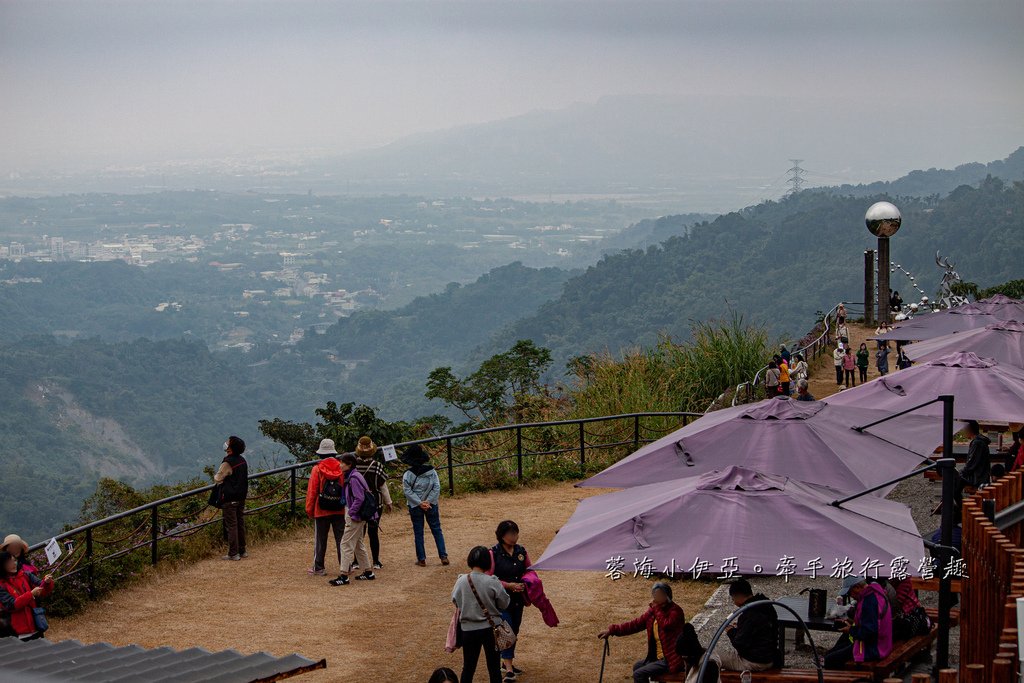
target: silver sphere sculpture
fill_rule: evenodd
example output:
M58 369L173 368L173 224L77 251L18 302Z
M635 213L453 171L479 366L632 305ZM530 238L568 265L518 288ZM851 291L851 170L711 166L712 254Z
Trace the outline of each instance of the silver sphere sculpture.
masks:
M901 224L901 214L897 207L890 203L882 201L871 205L865 215L865 223L870 233L877 237L891 237L897 232Z

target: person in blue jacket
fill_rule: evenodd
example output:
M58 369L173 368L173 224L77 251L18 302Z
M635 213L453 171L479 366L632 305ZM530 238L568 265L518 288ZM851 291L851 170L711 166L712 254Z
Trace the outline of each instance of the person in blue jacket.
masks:
M439 510L440 480L436 471L429 461L429 457L421 445L415 444L405 449L401 459L408 467L402 478L403 489L412 522L417 560L415 564L422 567L426 565L426 556L423 527L426 520L434 539L439 557L442 565L448 565L449 561L441 526Z

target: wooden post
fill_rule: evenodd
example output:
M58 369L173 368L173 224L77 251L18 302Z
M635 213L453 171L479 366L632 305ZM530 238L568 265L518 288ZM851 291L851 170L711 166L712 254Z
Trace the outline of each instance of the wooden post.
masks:
M962 683L985 683L986 679L986 673L984 664L968 664L963 667L963 678Z
M939 673L939 679L938 683L958 683L958 671L955 669L942 669Z
M931 683L931 675L924 673L914 673L911 677L912 680L911 683Z
M991 683L1013 683L1014 679L1014 672L1011 660L999 658L992 661Z

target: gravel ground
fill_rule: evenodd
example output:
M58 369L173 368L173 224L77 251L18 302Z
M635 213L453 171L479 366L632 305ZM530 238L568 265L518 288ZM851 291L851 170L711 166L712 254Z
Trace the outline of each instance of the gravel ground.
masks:
M921 476L904 481L889 495L889 499L907 504L911 508L915 522L923 533L929 533L938 527L938 517L930 514L938 502L941 491L939 483L930 481ZM784 577L767 576L752 581L755 592L760 592L772 599L799 594L804 588L823 588L828 591L830 608L835 605L834 601L841 588L842 581L826 576L815 579L807 577L790 577L787 583ZM723 585L714 593L699 614L692 619L703 644L708 645L718 628L734 608ZM797 645L794 641L794 632L790 630L786 651L786 664L791 667L808 668L813 666L810 646L803 643ZM959 666L959 627L950 630L950 667ZM831 633L812 631L817 646L826 650L836 643L837 636ZM909 682L911 673L930 672L933 662L931 656L921 661L917 661L905 673L905 680ZM937 606L937 593L921 591L919 595L921 603L925 606ZM723 638L715 648L731 648L727 639Z

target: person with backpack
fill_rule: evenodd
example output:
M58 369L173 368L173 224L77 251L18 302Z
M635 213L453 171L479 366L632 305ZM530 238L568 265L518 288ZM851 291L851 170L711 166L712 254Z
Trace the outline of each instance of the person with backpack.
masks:
M354 451L357 462L356 469L364 478L385 512L390 512L392 508L392 499L387 485L388 477L383 465L375 456L378 452L378 448L369 436L361 436ZM373 563L373 569L379 569L383 568L380 558L379 519L367 520L367 529L371 554Z
M439 511L440 480L436 471L429 463L429 456L421 445L415 444L405 449L400 459L409 467L403 475L403 490L407 503L413 528L415 549L417 559L416 566L426 567L426 556L423 527L425 521L431 530L442 566L450 564L441 527Z
M649 683L659 675L683 672L684 662L677 652L676 645L686 620L683 609L672 600L672 588L666 583L657 581L651 589L652 600L646 612L635 619L628 622L610 626L597 635L599 639L606 639L610 636L625 636L645 631L647 636L647 651L645 657L633 665L633 683Z
M379 506L365 479L356 469L357 461L354 455L347 453L340 458L340 467L345 478L344 493L346 501L345 514L345 527L341 547L341 572L337 578L328 582L335 587L350 584L349 576L356 571L352 568L354 563L365 570L356 576L356 580L372 581L376 578L372 570L364 538L367 520L376 519L379 514Z
M228 544L228 554L223 556L223 560L238 561L247 557L244 512L248 489L248 468L246 460L242 456L245 450L245 442L237 436L230 436L224 444L225 455L213 479L219 487L219 505L223 512L222 516L224 531Z
M311 575L320 576L325 575L325 560L328 537L333 532L340 571L341 565L341 544L345 528L345 508L344 479L334 442L330 439L322 439L316 454L322 458L311 470L307 490L305 506L307 516L314 520L315 537L313 566L306 572Z

